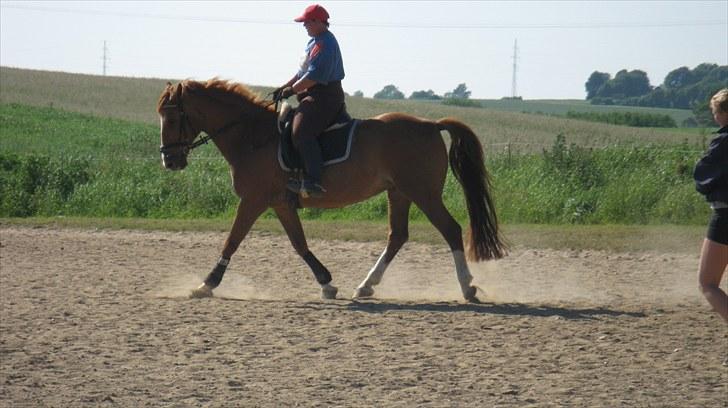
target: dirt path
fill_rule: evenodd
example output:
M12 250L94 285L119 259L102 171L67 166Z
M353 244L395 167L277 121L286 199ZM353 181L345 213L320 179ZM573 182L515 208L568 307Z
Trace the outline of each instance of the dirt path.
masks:
M728 404L728 329L700 298L694 278L698 255L516 250L505 260L472 266L476 284L486 290L483 304L462 304L451 258L445 247L408 243L394 261L378 290L375 301L355 302L347 299L383 250L385 244L312 240L310 247L331 270L340 292L338 301L320 301L315 280L284 237L254 232L235 256L215 299L187 300L186 293L200 282L215 262L224 233L120 232L18 228L0 226L0 406L112 406L135 407L237 406L256 407L313 406L441 407L532 406L645 406L716 407Z

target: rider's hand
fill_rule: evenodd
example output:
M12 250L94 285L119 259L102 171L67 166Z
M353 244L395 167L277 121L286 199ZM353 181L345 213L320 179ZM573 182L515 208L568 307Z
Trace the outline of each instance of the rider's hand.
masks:
M273 91L273 99L274 101L278 101L289 98L295 94L292 87L288 86L283 86Z
M274 100L281 100L286 99L295 94L293 88L289 86L288 86L278 88L274 91L273 92L273 96Z
M280 95L281 99L286 99L294 95L296 93L295 92L292 87L289 86L282 89Z

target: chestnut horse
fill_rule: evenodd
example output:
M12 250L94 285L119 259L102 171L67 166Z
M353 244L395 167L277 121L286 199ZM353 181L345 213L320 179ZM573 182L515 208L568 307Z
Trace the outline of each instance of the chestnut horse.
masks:
M472 130L459 121L449 118L431 121L399 113L388 113L359 122L349 160L324 169L321 183L328 192L321 197L300 198L301 207L337 208L365 200L383 191L387 191L390 229L387 246L376 263L356 290L354 297L370 297L390 263L408 238L408 215L411 204L417 205L443 236L451 249L462 294L467 301L478 301L466 261L461 228L443 204L442 195L448 167L448 153L440 131L447 130L451 136L449 162L455 176L464 189L470 221L467 250L468 258L475 261L495 259L504 256L505 248L499 235L496 214L489 192L489 182L481 144ZM234 191L240 198L234 222L223 247L220 259L200 287L191 292L193 297L212 296L212 290L219 285L229 261L256 220L268 208L272 208L285 230L295 250L310 267L322 289L322 298L335 298L337 290L331 283L331 274L309 250L297 211L287 196L286 183L290 175L280 167L277 156L280 139L277 127L277 114L271 104L254 95L243 85L214 78L206 82L187 80L175 85L169 83L159 98L157 109L161 122L161 151L163 167L173 170L185 169L190 149L212 140L229 164ZM202 131L208 135L199 140L195 140Z

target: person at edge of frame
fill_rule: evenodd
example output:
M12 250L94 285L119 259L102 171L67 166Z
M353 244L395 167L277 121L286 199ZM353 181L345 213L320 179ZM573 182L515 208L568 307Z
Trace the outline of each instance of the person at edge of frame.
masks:
M713 211L701 252L698 276L700 290L714 310L728 323L728 296L720 287L720 283L728 264L728 87L717 92L711 99L710 104L714 119L720 127L715 138L711 141L708 150L695 166L694 177L697 191L705 196Z

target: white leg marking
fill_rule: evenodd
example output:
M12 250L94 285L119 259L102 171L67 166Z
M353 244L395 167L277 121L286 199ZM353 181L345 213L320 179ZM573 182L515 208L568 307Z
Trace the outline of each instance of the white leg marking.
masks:
M380 283L384 273L388 267L389 263L385 261L386 248L370 271L364 281L360 284L358 288L366 287L370 287L376 285Z
M452 251L454 259L456 268L457 277L463 294L467 297L468 292L470 288L470 284L472 281L472 276L470 273L465 257L464 252L459 250Z

